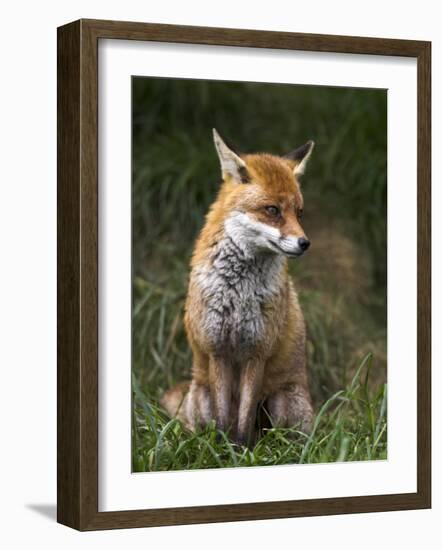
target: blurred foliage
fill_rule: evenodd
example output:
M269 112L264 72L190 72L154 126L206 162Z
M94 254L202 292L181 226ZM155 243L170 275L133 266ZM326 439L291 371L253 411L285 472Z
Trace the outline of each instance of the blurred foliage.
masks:
M135 266L150 253L149 246L165 233L183 240L183 245L190 246L208 206L212 202L219 184L219 167L211 136L211 128L216 127L223 137L232 142L243 152L266 152L282 154L312 138L316 145L313 160L310 164L304 191L307 207L313 205L327 215L336 216L342 221L351 221L352 238L363 241L379 261L374 262L372 268L379 284L385 284L386 268L386 142L387 138L386 91L380 90L184 80L137 78L133 84L134 190L134 231Z
M133 228L133 374L140 394L154 404L164 389L189 375L191 359L182 324L182 311L187 285L188 265L194 242L209 206L216 196L220 180L220 173L211 133L213 127L240 151L283 154L312 138L316 145L302 184L305 203L303 226L312 243L311 250L300 260L290 264L303 307L308 329L308 356L312 393L318 407L335 393L348 385L362 359L370 352L373 358L369 384L382 388L386 378L386 293L387 99L385 90L213 81L133 78Z

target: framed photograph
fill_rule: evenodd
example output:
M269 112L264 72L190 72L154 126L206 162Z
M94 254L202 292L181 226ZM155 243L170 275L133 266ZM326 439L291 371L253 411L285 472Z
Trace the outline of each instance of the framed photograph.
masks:
M80 530L91 530L427 508L431 507L430 418L430 272L431 46L430 42L80 19L58 29L58 522Z

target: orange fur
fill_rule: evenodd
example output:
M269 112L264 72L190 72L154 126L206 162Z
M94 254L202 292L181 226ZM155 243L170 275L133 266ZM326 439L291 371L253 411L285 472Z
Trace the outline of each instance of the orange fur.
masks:
M225 222L233 212L246 213L249 219L277 229L282 237L305 237L300 221L303 205L302 192L293 170L298 162L267 154L240 156L247 169L248 183L240 183L230 174L226 173L217 198L207 214L204 226L197 240L191 262L191 274L185 308L184 322L188 340L193 352L192 379L190 386L181 385L166 392L161 403L172 416L177 415L189 428L194 429L214 419L218 427L229 432L232 438L244 444L253 442L257 404L264 401L275 425L286 426L300 425L303 430L309 430L313 415L305 362L305 331L304 320L293 283L288 273L287 258L283 257L276 284L278 291L260 302L260 314L263 320L263 328L259 338L243 356L240 349L223 352L214 346L204 322L209 306L206 294L202 293L198 275L203 268L209 273L214 269L214 252L226 236ZM281 213L277 217L269 215L266 209L269 205L277 205Z

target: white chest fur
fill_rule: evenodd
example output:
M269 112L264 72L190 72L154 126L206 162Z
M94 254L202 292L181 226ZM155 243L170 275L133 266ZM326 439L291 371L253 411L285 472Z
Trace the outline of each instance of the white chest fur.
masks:
M204 304L201 328L215 353L230 353L239 359L252 352L259 346L265 333L266 313L269 303L275 303L282 290L283 282L282 272L285 260L280 256L269 253L256 254L236 243L231 236L227 236L216 246L210 263L194 271L193 276Z

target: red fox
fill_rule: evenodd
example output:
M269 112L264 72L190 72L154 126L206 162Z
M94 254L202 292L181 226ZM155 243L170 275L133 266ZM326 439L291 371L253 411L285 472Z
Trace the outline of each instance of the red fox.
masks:
M193 353L192 382L179 384L165 393L161 403L171 417L175 416L193 431L214 420L217 428L228 433L232 440L241 445L251 445L256 437L256 418L259 403L263 403L274 427L298 427L307 432L311 427L313 411L308 385L305 352L305 324L296 291L288 272L288 258L298 258L309 248L310 243L300 224L303 208L303 199L298 178L304 171L314 146L312 140L283 157L266 154L240 154L229 148L214 128L214 142L220 161L223 180L218 196L207 214L205 224L197 240L193 255L184 318L185 329Z

